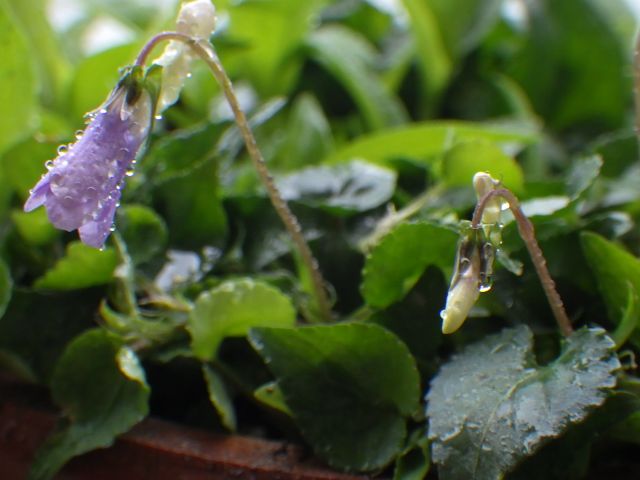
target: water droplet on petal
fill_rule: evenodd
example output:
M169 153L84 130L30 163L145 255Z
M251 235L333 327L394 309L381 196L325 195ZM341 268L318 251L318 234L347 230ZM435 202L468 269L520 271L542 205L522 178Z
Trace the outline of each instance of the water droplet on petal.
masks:
M61 155L65 154L68 150L68 145L61 145L57 148L57 152L60 156Z
M441 310L439 316L440 314L441 319L443 319L444 320L446 316L446 309L442 309L444 310Z
M45 167L49 170L51 170L53 168L54 164L52 160L47 160L45 163Z
M75 138L78 139L82 138L84 131L82 130L77 130L75 133Z
M134 174L134 169L128 169L125 173L126 176L129 177L133 176Z
M157 114L154 116L155 120L159 121L163 119L163 116L161 114Z

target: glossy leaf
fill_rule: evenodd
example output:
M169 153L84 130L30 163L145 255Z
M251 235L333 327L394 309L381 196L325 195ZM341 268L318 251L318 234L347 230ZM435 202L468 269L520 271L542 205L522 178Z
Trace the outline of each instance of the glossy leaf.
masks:
M361 292L367 304L377 308L384 308L399 300L413 287L428 265L433 264L446 271L453 267L458 238L457 234L450 230L440 227L424 223L407 223L399 226L381 240L366 257Z
M284 199L289 201L294 200L311 206L322 207L339 214L357 213L373 209L387 202L392 196L395 186L396 175L394 171L360 161L354 161L347 164L331 166L308 167L286 176L280 179L277 184Z
M74 340L67 348L58 362L51 383L54 400L64 410L67 417L65 423L51 435L37 453L29 475L29 480L42 480L50 478L71 458L94 449L109 446L114 442L116 436L127 431L147 415L149 390L142 369L134 352L122 344L122 341L102 330L90 330Z
M198 298L192 311L189 316L187 327L191 335L193 352L200 358L204 360L214 358L223 339L228 336L245 336L250 328L261 326L289 326L295 323L295 312L289 298L273 287L266 284L249 279L229 280L214 289L201 294Z
M488 337L468 347L445 364L432 382L428 396L429 437L432 441L432 457L439 469L439 475L443 480L468 479L499 479L551 439L558 437L572 425L584 420L594 408L603 403L616 383L615 371L621 366L614 352L614 343L601 328L581 329L565 340L559 357L546 366L537 365L533 351L533 335L527 327L519 326Z
M598 288L604 298L608 311L610 320L616 325L623 316L623 312L628 305L630 288L635 292L640 292L640 260L620 246L594 233L584 232L581 236L581 242L585 257L596 278ZM640 331L636 328L630 337L635 345L640 345Z
M406 432L406 419L418 407L419 378L415 363L406 346L387 330L374 325L352 324L292 328L256 328L250 334L250 340L276 378L285 400L305 438L319 455L334 466L349 470L372 470L382 467L391 461L401 450Z
M215 369L210 366L205 364L202 369L210 401L218 413L222 425L230 431L235 431L237 426L237 421L232 399L230 395L227 387L222 377Z
M99 250L76 241L71 243L67 246L66 255L57 262L53 267L33 284L37 289L57 290L71 290L106 284L112 281L114 271L117 265L117 257L115 251L109 248Z

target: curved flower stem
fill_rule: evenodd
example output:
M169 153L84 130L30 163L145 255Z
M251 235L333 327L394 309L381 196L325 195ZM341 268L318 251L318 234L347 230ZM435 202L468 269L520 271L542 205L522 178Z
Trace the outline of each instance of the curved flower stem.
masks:
M475 229L480 228L483 211L490 200L495 197L501 197L506 200L513 214L517 224L519 233L529 253L556 321L562 334L567 337L573 333L573 328L564 308L563 303L556 289L555 283L548 270L545 258L536 239L533 225L522 210L518 200L512 192L504 187L487 192L478 203L474 211L471 227Z
M236 122L240 130L250 157L266 190L272 204L289 234L310 274L314 295L321 318L325 321L332 321L332 313L323 278L316 260L302 233L301 227L297 218L290 209L287 203L282 197L259 149L254 136L243 111L235 94L231 81L222 66L212 46L208 41L194 38L177 32L163 32L153 37L143 48L136 59L135 65L142 66L153 49L158 43L167 40L174 40L182 42L189 46L207 65L220 85L235 117Z

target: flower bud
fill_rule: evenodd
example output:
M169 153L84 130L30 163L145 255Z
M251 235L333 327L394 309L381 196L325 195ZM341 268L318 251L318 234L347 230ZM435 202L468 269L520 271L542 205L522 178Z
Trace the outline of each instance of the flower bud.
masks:
M454 333L464 322L473 306L479 297L480 287L481 254L477 244L473 239L465 238L459 244L456 260L456 266L448 292L445 309L441 312L442 324L442 333L447 334Z
M163 67L161 89L156 108L158 113L160 113L177 101L185 80L190 73L191 66L194 56L189 47L180 41L170 41L161 55L153 63ZM182 5L176 23L176 30L181 33L197 39L208 39L214 31L216 21L215 8L210 0L193 0Z

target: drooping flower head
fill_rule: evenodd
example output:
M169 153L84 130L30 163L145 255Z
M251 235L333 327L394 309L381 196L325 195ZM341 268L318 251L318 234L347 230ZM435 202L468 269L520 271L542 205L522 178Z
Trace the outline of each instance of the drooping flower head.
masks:
M132 172L136 156L148 136L153 120L153 101L148 89L144 84L140 67L133 67L128 70L102 106L90 115L91 120L85 131L73 145L60 147L57 158L47 163L48 171L31 191L23 209L28 212L44 204L49 219L54 226L67 231L78 230L81 239L85 244L98 248L102 247L112 228L114 215L120 199L125 177Z

